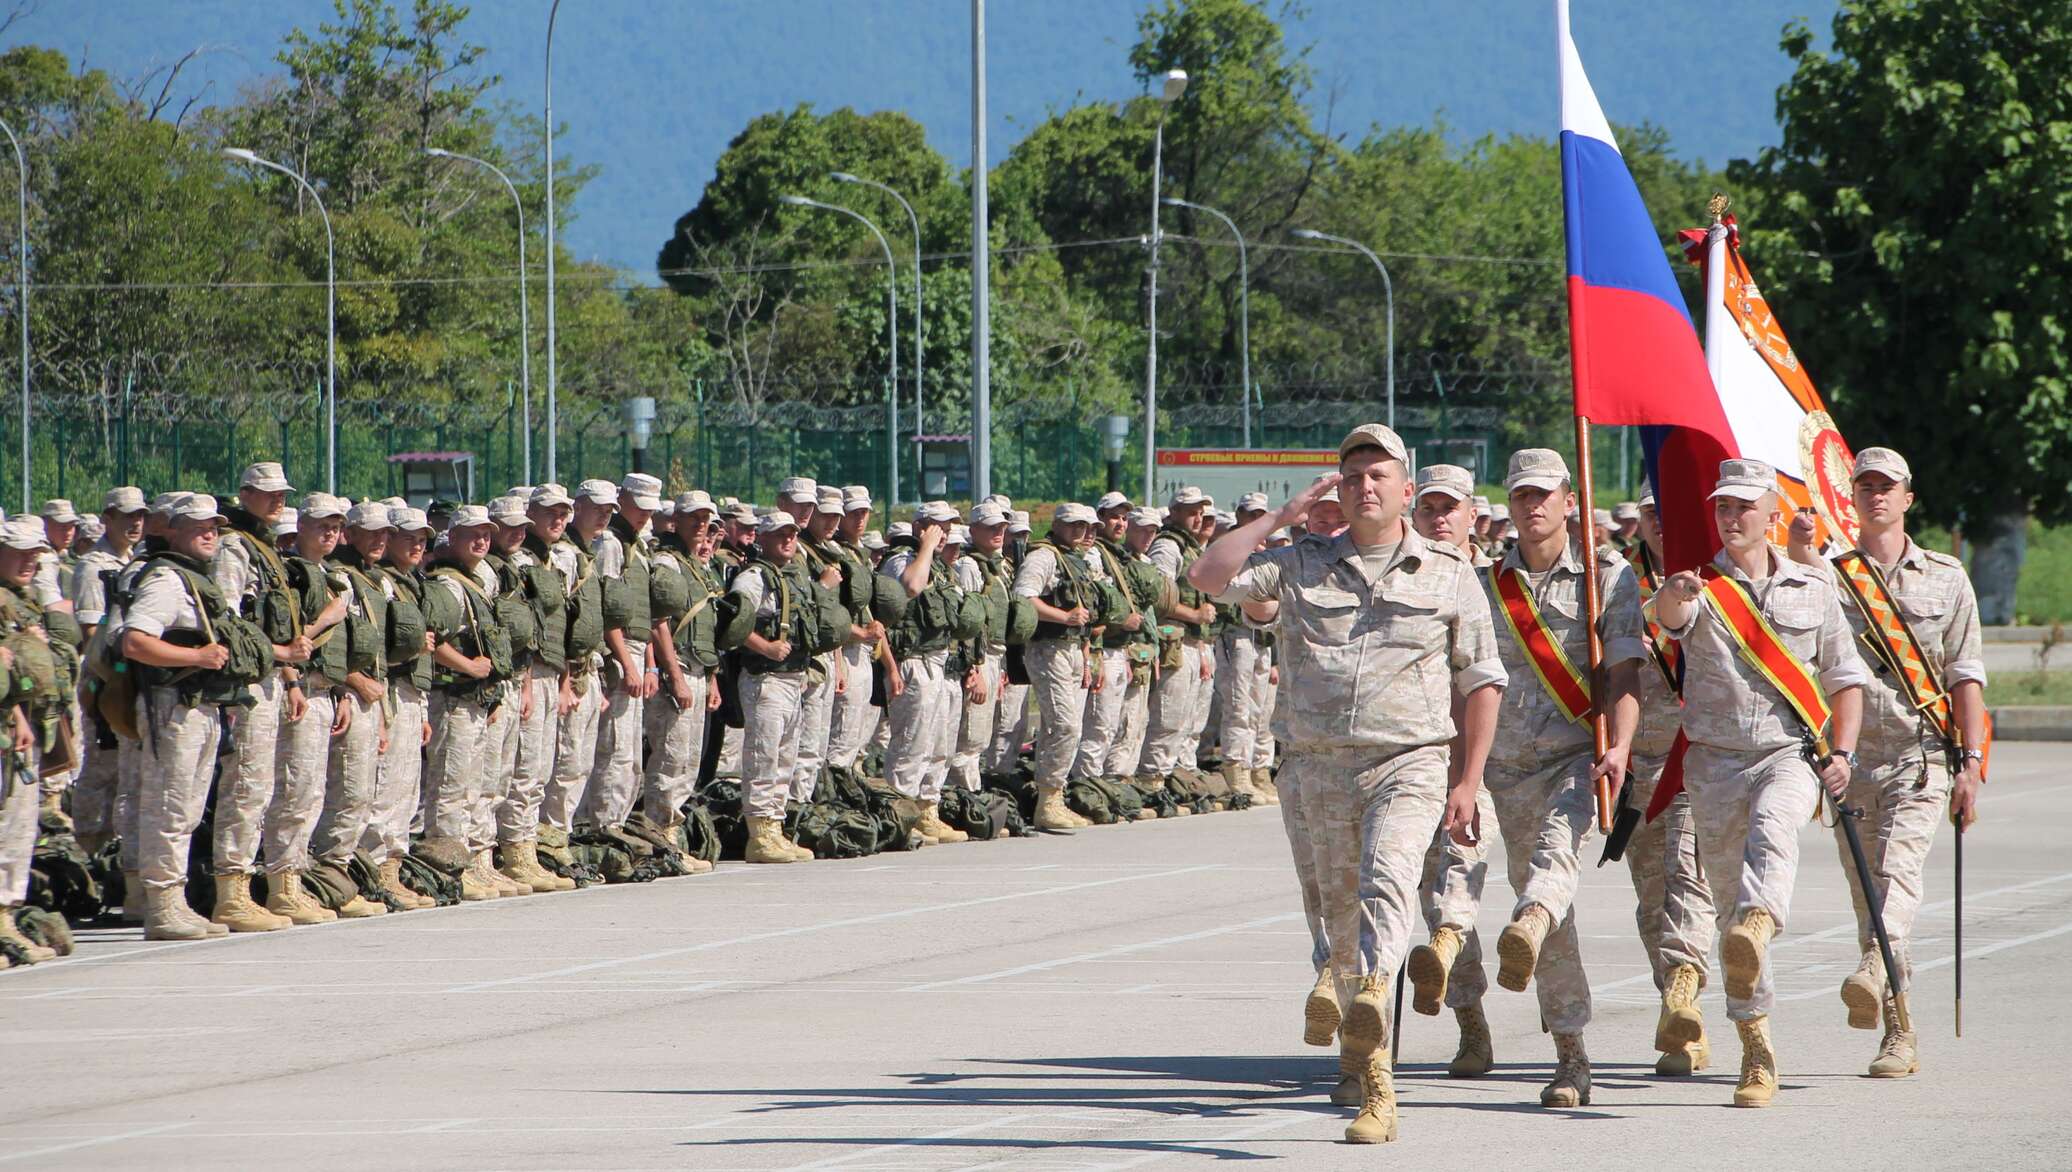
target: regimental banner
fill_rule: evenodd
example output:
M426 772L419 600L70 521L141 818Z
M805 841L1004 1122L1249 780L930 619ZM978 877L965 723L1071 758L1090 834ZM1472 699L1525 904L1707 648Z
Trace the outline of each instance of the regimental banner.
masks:
M1784 545L1790 520L1800 509L1813 508L1820 522L1816 543L1854 546L1857 531L1849 484L1854 458L1826 411L1825 405L1739 251L1739 233L1733 217L1724 215L1710 228L1680 232L1688 259L1704 268L1707 288L1705 334L1707 360L1742 456L1766 461L1776 468L1784 512L1772 540ZM1724 199L1715 203L1723 213Z

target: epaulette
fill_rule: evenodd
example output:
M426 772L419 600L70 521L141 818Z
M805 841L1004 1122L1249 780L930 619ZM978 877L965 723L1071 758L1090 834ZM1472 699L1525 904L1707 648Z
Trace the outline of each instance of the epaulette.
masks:
M1427 541L1426 545L1428 549L1459 561L1467 562L1467 555L1458 547L1450 544Z
M1962 560L1950 554L1939 551L1922 548L1921 551L1927 561L1940 567L1964 570L1965 566Z

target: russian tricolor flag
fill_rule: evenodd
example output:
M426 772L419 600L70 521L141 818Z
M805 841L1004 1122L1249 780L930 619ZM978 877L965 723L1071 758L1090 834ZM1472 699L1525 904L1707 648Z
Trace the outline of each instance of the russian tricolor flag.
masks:
M1570 32L1568 0L1556 0L1561 80L1561 151L1575 413L1595 424L1644 426L1643 445L1664 531L1665 561L1671 571L1698 566L1718 548L1708 500L1721 461L1737 454L1734 438L1695 330L1658 235L1583 68Z

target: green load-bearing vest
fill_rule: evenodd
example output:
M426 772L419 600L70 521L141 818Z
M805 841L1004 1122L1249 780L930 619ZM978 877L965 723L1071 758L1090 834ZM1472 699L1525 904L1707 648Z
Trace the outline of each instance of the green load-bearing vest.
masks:
M567 619L564 649L567 661L572 665L585 666L590 656L604 648L607 623L604 584L596 572L595 558L582 542L564 537L563 542L575 553L579 569L576 583L570 593L564 613Z
M959 630L963 617L965 594L956 582L954 576L939 558L931 561L928 585L920 594L909 598L897 622L888 632L888 643L896 658L909 658L948 648L960 638ZM897 538L892 543L895 547L912 548L912 538ZM904 592L904 587L895 576L884 574L894 588Z
M605 582L604 601L604 621L607 628L623 629L628 640L645 643L651 639L654 624L650 591L649 557L638 535L621 516L613 515L607 531L617 538L623 551L623 569L619 578Z
M288 583L301 598L301 624L305 631L329 604L335 592L329 574L323 565L295 555L283 558ZM348 643L344 620L313 637L314 651L304 668L307 675L318 677L327 688L342 685L348 672Z
M1176 602L1187 607L1197 607L1206 601L1206 596L1189 584L1187 571L1199 557L1203 548L1193 534L1169 525L1161 529L1154 541L1170 540L1178 546L1181 555L1179 567L1174 581ZM1177 623L1187 636L1199 638L1213 634L1216 625L1213 621L1209 623Z
M717 638L719 616L720 585L714 572L707 564L687 553L679 551L665 551L678 563L688 588L689 602L683 615L674 628L674 639L681 659L708 671L716 669L721 661Z
M535 652L547 667L558 672L566 666L568 633L567 582L552 561L546 543L535 534L528 533L523 547L532 555L532 562L523 568L526 595L534 609L536 620Z
M1053 607L1063 610L1085 607L1090 613L1089 625L1099 620L1102 602L1096 583L1089 577L1085 564L1074 553L1047 536L1030 547L1032 555L1038 548L1053 551L1058 569L1057 577L1041 600ZM1031 640L1038 641L1066 638L1084 638L1087 626L1067 626L1039 617Z
M375 679L386 676L388 660L388 599L357 550L342 542L332 560L327 563L335 572L344 573L360 605L350 611L346 619L347 660L348 670Z
M783 569L758 553L739 569L737 576L754 573L763 578L767 594L777 599L775 613L766 616L758 613L737 620L747 622L755 634L768 641L789 640L791 653L783 661L774 661L762 655L746 651L739 657L742 670L752 674L805 672L811 659L809 628L813 621L809 611L811 600L797 597L793 581Z
M136 672L139 689L165 685L174 687L185 704L202 702L241 707L252 702L249 688L275 667L271 642L255 623L232 611L203 564L176 552L164 549L151 555L133 582L132 592L140 590L146 577L153 573L177 573L203 618L203 631L166 631L163 641L180 646L198 647L213 643L223 643L229 656L224 668L213 671L161 668L140 664L128 665Z

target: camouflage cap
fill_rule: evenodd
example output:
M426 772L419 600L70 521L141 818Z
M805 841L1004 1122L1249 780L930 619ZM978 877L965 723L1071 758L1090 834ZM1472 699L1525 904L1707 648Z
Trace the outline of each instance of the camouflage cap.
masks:
M632 500L635 507L652 511L660 508L662 484L657 477L637 472L627 474L618 485L619 490Z
M1031 521L1029 513L1024 510L1010 510L1009 533L1027 533L1031 531Z
M858 540L859 545L864 549L874 552L881 551L887 547L887 543L883 534L876 530L868 530L863 533Z
M966 546L970 540L970 533L968 528L961 524L952 524L944 540L946 545Z
M0 543L9 548L24 551L39 551L51 548L46 537L44 527L40 519L28 517L17 517L0 524Z
M63 498L51 498L44 502L39 514L43 519L60 524L76 524L81 519L71 501Z
M1157 509L1149 507L1140 507L1132 510L1128 516L1128 524L1137 527L1157 528L1162 525L1162 516Z
M1720 463L1719 478L1714 489L1709 495L1713 498L1724 496L1752 502L1777 489L1775 469L1766 462L1749 459L1731 459Z
M722 515L725 520L741 524L753 524L758 520L758 515L753 505L738 501L722 510Z
M492 499L487 506L487 511L492 521L502 526L511 527L523 527L529 525L530 521L527 511L527 502L525 498L517 495L506 495Z
M840 491L844 512L875 509L869 489L865 486L853 485L845 487Z
M799 523L788 513L778 510L756 518L756 531L759 536L776 533L788 528L797 529Z
M999 506L989 501L982 501L971 509L968 522L974 526L1002 526L1007 524L1011 519L1009 514Z
M534 487L529 495L528 504L535 507L550 508L572 505L573 501L565 487L557 483L550 482Z
M1235 506L1236 513L1263 513L1269 509L1269 499L1266 493L1257 491L1244 494L1237 499Z
M1852 480L1874 473L1882 474L1897 482L1910 483L1912 478L1909 464L1897 451L1886 447L1869 447L1856 454Z
M350 502L343 498L327 493L313 491L305 495L299 509L300 518L314 521L332 518L342 518L347 516L350 510Z
M377 502L364 501L352 506L347 515L347 527L371 531L394 529L395 525L388 507Z
M1639 517L1639 508L1636 502L1619 502L1611 510L1611 515L1614 520L1622 522L1632 520L1637 521Z
M1168 500L1168 508L1172 508L1195 505L1208 505L1213 503L1212 498L1197 485L1181 485L1173 491Z
M1339 457L1342 461L1349 453L1359 448L1369 446L1379 447L1390 457L1408 464L1407 448L1399 435L1391 428L1379 423L1369 423L1356 427L1346 434L1338 446Z
M389 506L389 518L395 528L402 532L426 532L433 528L424 511L408 504L397 506Z
M674 501L676 514L680 517L698 512L718 513L718 507L709 494L702 490L692 490L679 495Z
M959 521L959 512L945 501L938 500L924 503L917 509L915 517L917 523L949 523Z
M780 500L794 503L809 504L815 503L817 496L817 485L813 479L805 477L791 477L785 479L780 483L778 494Z
M141 489L133 486L122 486L110 490L104 495L102 512L118 512L125 513L146 511L148 506Z
M583 480L577 487L576 499L602 505L618 506L619 488L615 483L599 478Z
M483 505L465 504L453 508L448 531L474 527L486 527L494 524L487 509Z
M1450 464L1431 464L1418 469L1415 480L1415 491L1418 496L1434 493L1444 495L1457 502L1470 499L1473 495L1474 479L1466 468Z
M220 511L216 498L210 494L192 493L172 494L174 498L169 504L168 513L169 519L176 521L187 520L191 521L224 520L226 516Z
M1054 514L1054 523L1096 523L1099 519L1095 511L1087 505L1076 502L1067 502L1059 506Z
M1510 455L1505 483L1507 492L1522 488L1552 492L1570 483L1570 474L1564 458L1555 450L1543 448L1527 448L1515 451Z
M250 488L261 491L293 492L293 488L286 479L282 465L277 462L256 462L245 467L240 478L240 488Z
M1120 508L1125 510L1133 506L1128 496L1118 491L1109 491L1099 498L1094 507L1096 512L1105 514L1112 510Z
M911 523L902 521L892 523L887 526L886 533L888 539L909 538L913 537L913 527Z

